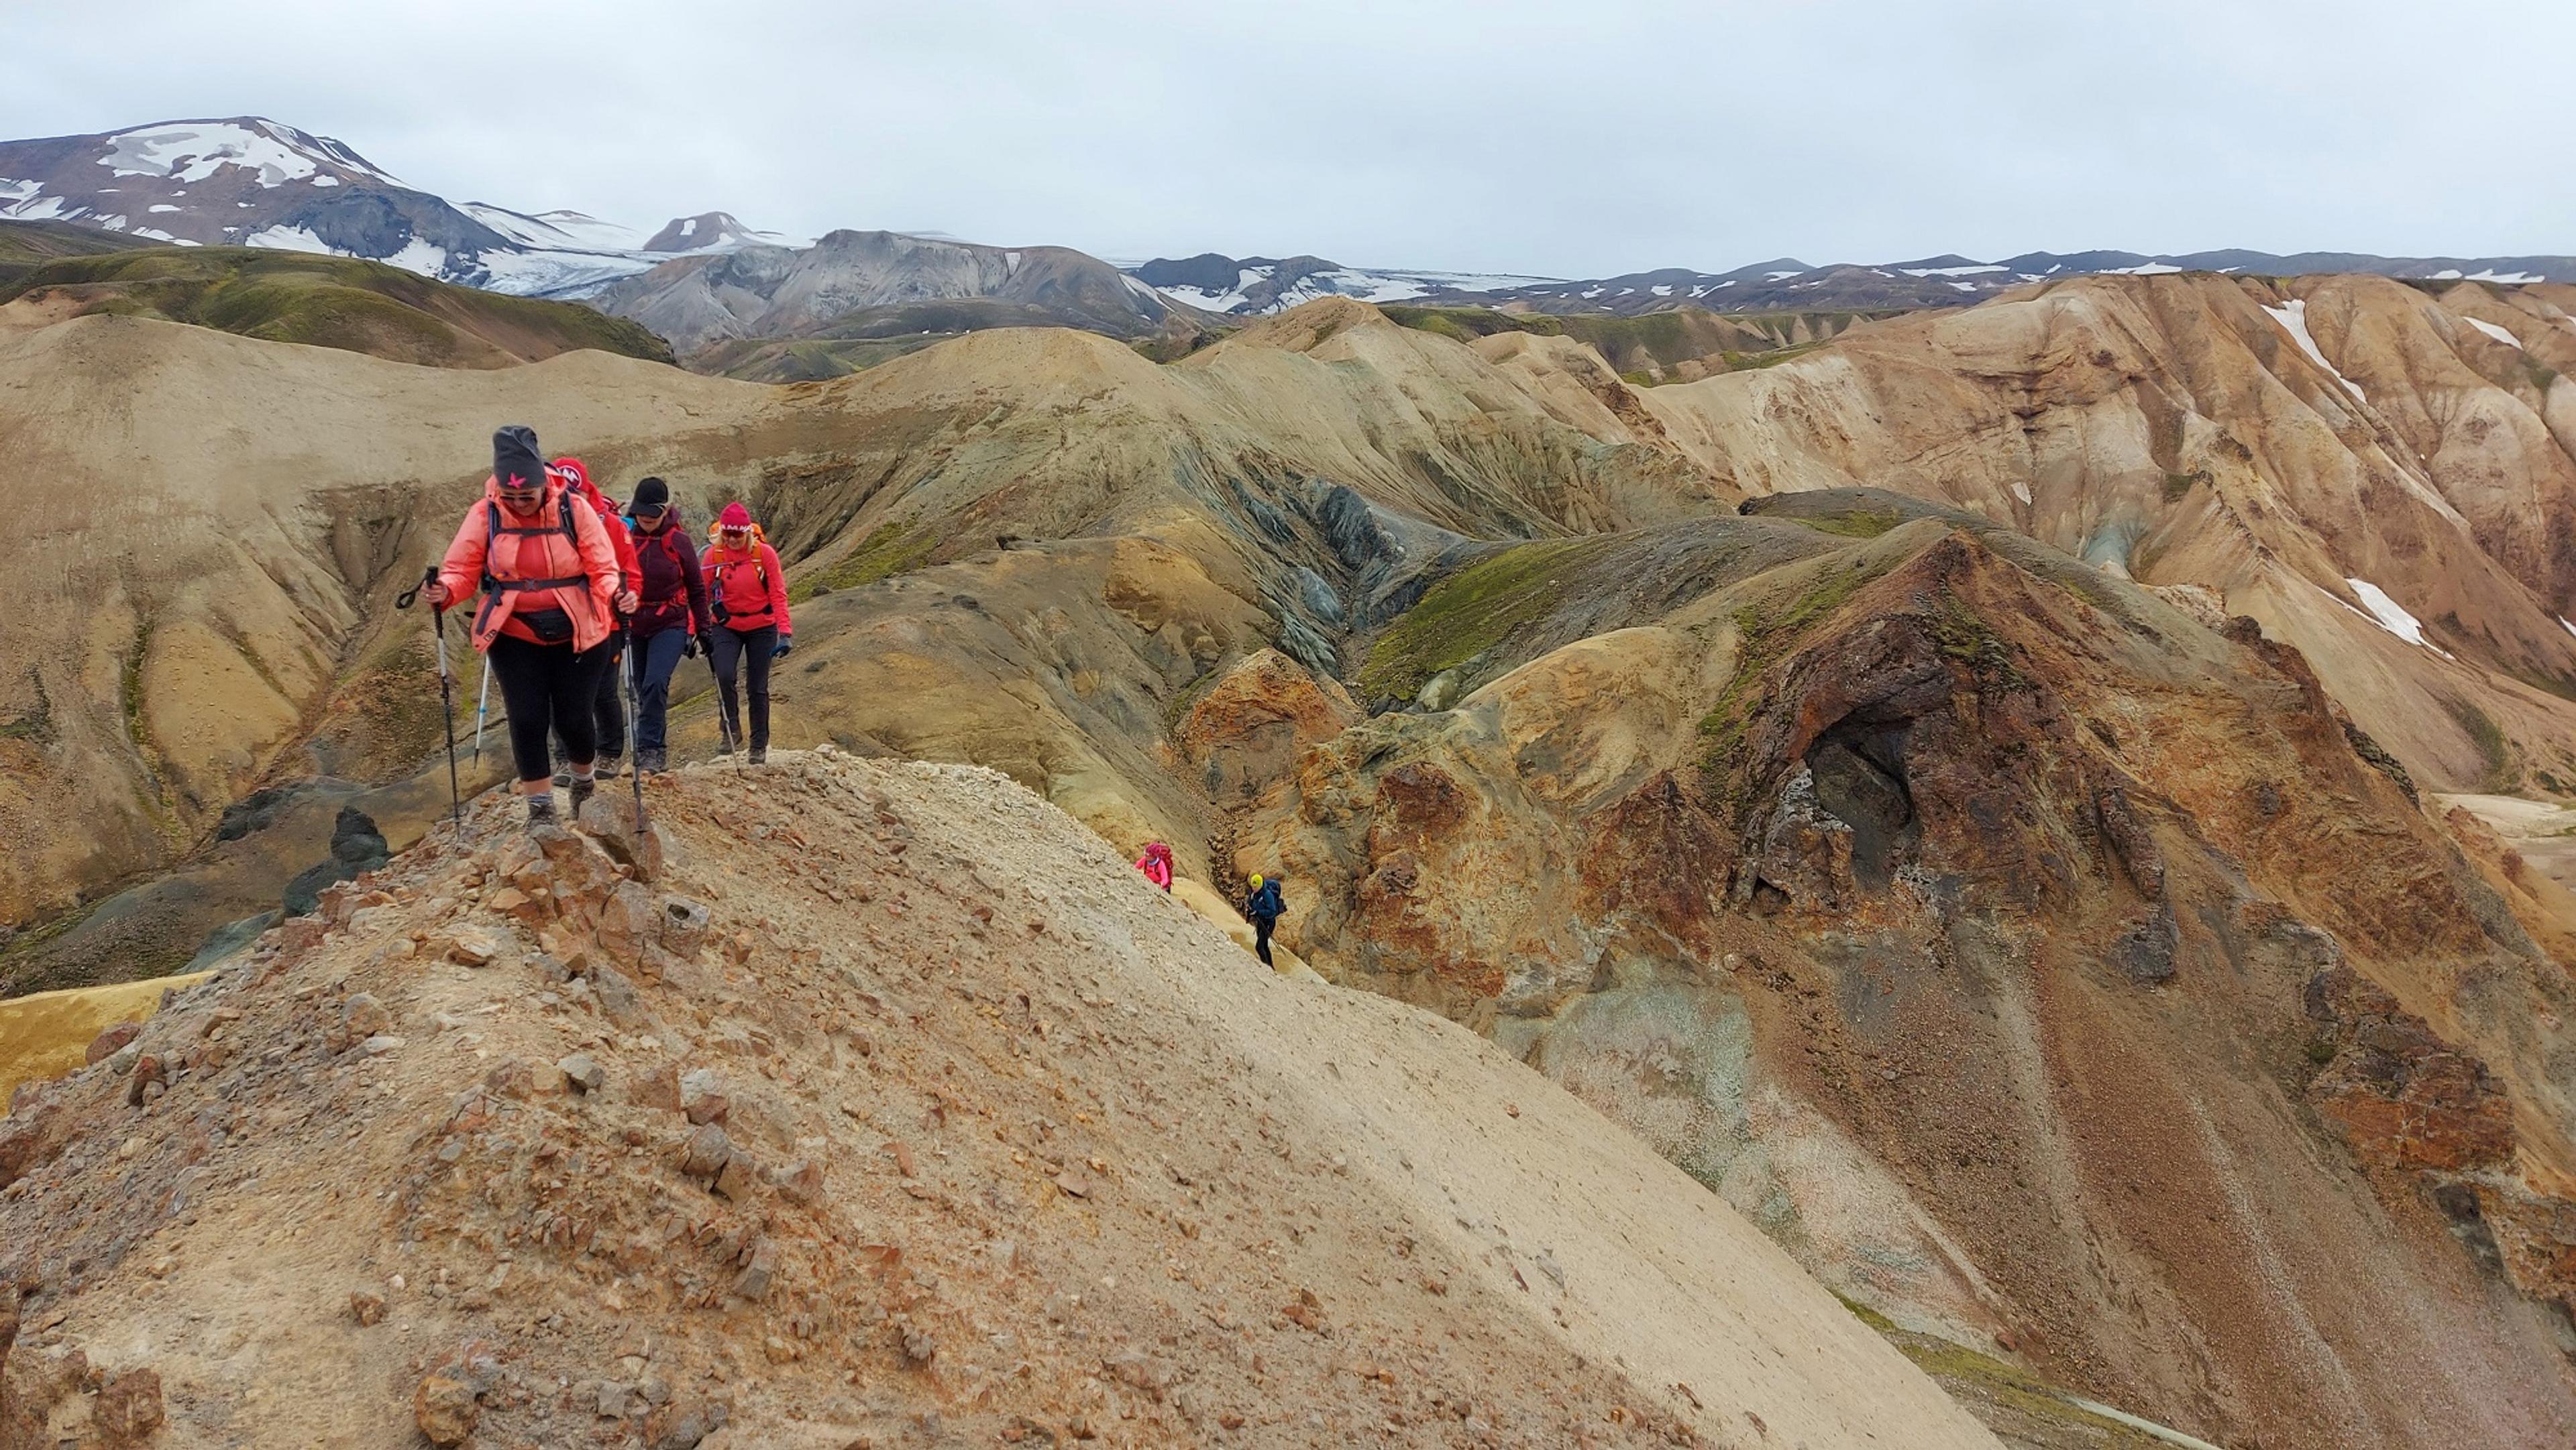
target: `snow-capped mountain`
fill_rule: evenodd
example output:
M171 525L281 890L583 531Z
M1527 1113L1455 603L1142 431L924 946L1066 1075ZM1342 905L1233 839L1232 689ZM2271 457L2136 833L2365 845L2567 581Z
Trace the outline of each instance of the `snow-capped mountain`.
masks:
M1440 295L1484 295L1552 285L1552 278L1420 270L1348 267L1312 256L1236 259L1212 253L1181 260L1155 260L1130 269L1130 273L1175 301L1205 311L1230 314L1274 313L1324 296L1342 295L1373 303L1409 301Z
M0 220L59 220L179 246L240 245L363 257L453 282L522 295L579 296L672 259L759 244L796 245L787 238L753 231L722 211L675 219L651 233L570 211L528 213L481 202L454 203L408 186L343 143L260 117L165 122L110 133L0 142Z
M2434 281L2462 279L2506 283L2576 280L2576 257L2396 258L2337 253L2276 254L2228 250L2168 256L2105 251L2064 254L2033 252L1989 263L1953 254L1877 265L1815 265L1785 257L1715 274L1675 268L1584 281L1345 265L1312 256L1237 259L1211 253L1184 259L1155 259L1127 270L1175 302L1204 311L1242 316L1272 313L1330 294L1372 302L1519 308L1538 312L1640 314L1693 305L1721 312L1905 310L1965 305L2005 290L2074 275L2215 271L2270 276L2358 272Z

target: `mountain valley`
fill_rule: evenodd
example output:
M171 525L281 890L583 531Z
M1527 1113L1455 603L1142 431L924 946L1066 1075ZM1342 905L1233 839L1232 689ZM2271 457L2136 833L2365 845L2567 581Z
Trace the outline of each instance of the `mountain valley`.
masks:
M643 240L589 306L470 290L371 262L214 244L78 253L89 233L1 224L0 410L22 463L0 486L29 536L0 618L1 894L0 992L214 973L61 1082L22 1085L0 1127L0 1241L62 1237L25 1261L0 1414L83 1444L141 1367L172 1429L393 1445L480 1419L485 1437L832 1445L956 1435L1158 1443L2215 1445L2290 1450L2576 1444L2576 865L2561 838L2576 786L2576 286L2545 259L2035 257L1793 271L1740 315L1656 272L1587 298L1537 279L1403 273L1407 295L1313 257L1144 263L857 230L790 247L710 213ZM797 645L777 676L778 761L718 763L704 665L685 668L654 835L612 810L528 845L480 794L451 828L429 623L393 607L480 488L489 432L519 420L620 492L657 473L694 523L741 498L788 563ZM153 188L242 185L265 226L389 180L335 142L263 130L230 163L107 137ZM1219 932L1252 872L1285 878L1290 970L1268 974ZM457 214L517 248L571 252L614 240L579 217ZM383 850L286 915L283 891L360 833ZM0 153L57 198L98 147ZM1185 888L1160 899L1124 863L1167 841ZM322 329L323 302L410 316ZM250 1254L292 1264L237 1303ZM345 1143L357 1188L316 1170Z

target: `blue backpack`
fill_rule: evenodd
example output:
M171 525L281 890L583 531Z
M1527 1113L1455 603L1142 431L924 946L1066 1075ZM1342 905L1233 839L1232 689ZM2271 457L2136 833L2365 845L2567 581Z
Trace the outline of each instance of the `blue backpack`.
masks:
M1246 915L1253 918L1275 919L1284 913L1284 902L1277 878L1270 878L1248 899Z

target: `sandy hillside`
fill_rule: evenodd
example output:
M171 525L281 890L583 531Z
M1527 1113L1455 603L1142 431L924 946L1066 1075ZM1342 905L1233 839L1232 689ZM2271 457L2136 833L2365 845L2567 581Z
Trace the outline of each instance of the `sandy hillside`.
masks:
M1989 1446L1987 1435L1731 1210L1631 1138L1464 1030L1395 1003L1270 975L1188 908L1152 891L1095 837L988 771L862 763L823 753L785 755L756 784L700 767L654 791L672 859L651 888L626 880L586 837L560 833L540 850L485 810L471 852L435 838L155 1018L132 1047L21 1105L0 1131L0 1233L22 1294L0 1415L36 1416L79 1445L157 1408L166 1444L343 1445L602 1443L849 1446L1090 1438L1102 1443Z
M1857 328L1814 354L1774 367L1639 394L1679 448L1751 493L1866 484L1910 493L1997 519L2110 571L2158 584L2198 583L2307 653L2343 705L2427 781L2463 789L2547 773L2567 784L2576 749L2563 702L2576 686L2576 641L2558 617L2576 612L2576 386L2559 375L2576 363L2576 326L2546 291L2459 284L2436 295L2380 277L2301 278L2284 283L2201 275L2085 279L2030 288L1960 312L1920 314Z

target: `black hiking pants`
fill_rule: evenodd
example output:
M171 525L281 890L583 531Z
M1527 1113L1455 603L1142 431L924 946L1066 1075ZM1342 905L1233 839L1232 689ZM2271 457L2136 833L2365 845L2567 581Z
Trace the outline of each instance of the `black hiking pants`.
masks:
M710 659L719 687L724 718L737 746L766 750L770 736L770 674L778 632L774 624L743 632L718 624L710 641ZM749 699L750 732L747 738L743 732L737 694L738 667L743 690Z
M1256 932L1256 953L1263 964L1275 966L1270 947L1270 943L1276 920L1270 917L1254 917L1250 920Z
M634 745L638 759L667 752L667 712L671 683L689 639L689 630L685 626L663 630L634 642L632 669L635 678L636 706Z
M522 783L550 779L549 738L560 731L568 763L586 766L595 760L598 747L594 712L600 678L616 651L613 639L584 652L567 643L542 645L504 634L494 638L486 654L503 693L515 768Z
M621 688L622 680L617 666L621 656L622 639L613 634L599 649L606 651L591 704L594 747L599 758L614 760L625 753L626 736ZM576 758L571 754L570 737L563 732L563 720L557 719L557 739L563 750L562 758L568 762Z

